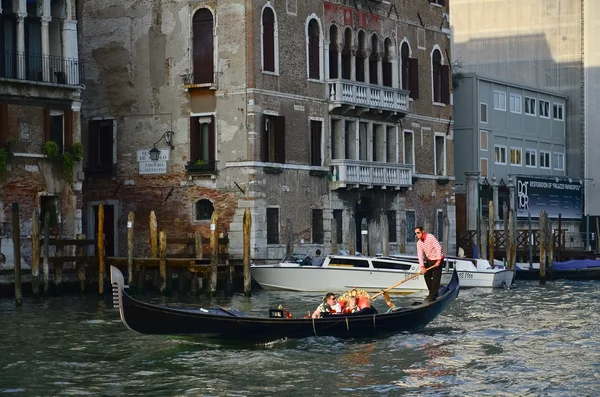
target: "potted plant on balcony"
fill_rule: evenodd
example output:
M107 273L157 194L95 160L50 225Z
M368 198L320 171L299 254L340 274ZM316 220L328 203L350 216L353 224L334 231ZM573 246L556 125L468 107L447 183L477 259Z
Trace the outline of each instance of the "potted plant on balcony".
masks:
M53 141L47 141L44 145L44 154L48 159L53 160L57 159L59 154L59 148L57 143Z

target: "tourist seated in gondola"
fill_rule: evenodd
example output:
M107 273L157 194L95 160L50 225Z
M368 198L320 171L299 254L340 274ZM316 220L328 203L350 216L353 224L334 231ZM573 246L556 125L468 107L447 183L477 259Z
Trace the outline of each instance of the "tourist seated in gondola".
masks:
M313 313L311 317L316 318L322 317L323 313L332 314L338 314L342 312L342 308L336 298L335 294L330 292L325 295L322 302Z
M351 296L348 300L343 310L344 315L345 314L351 314L359 312L361 309L358 305L358 297L354 296Z

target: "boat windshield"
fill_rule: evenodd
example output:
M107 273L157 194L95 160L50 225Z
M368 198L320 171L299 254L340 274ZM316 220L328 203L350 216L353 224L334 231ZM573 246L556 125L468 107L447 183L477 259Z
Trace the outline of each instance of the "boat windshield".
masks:
M283 258L282 263L301 263L303 260L308 255L304 254L297 253L295 254L288 254Z

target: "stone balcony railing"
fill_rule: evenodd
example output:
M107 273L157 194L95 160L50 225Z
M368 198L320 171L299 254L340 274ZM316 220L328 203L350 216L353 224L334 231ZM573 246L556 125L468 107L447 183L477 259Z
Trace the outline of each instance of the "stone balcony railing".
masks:
M340 188L356 188L362 186L372 187L391 188L399 189L412 186L413 165L409 164L374 162L344 159L335 159L330 161L331 174L330 178L331 182L330 185L333 190Z
M395 112L406 114L409 112L409 91L394 88L347 80L337 79L332 80L328 80L328 97L330 105L330 110L343 105Z

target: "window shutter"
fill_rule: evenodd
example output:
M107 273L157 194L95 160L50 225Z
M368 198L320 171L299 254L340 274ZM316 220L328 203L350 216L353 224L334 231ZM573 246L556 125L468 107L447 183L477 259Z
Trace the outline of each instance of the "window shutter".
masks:
M198 161L199 157L199 136L200 130L199 117L190 117L190 165L192 165Z
M0 103L0 146L4 145L7 138L8 119L8 116L7 103Z
M94 122L94 120L88 120L88 155L87 164L89 168L95 168L99 166L100 159L99 158L99 152L100 148L98 147L100 142L98 134L99 134L98 122Z
M442 103L446 104L450 104L450 91L449 87L450 83L450 71L448 65L441 65L441 99Z
M44 108L44 142L46 142L51 141L50 114L50 109L46 108Z
M268 118L265 114L262 117L261 127L262 147L261 160L264 162L269 162L269 135L267 126L268 122Z
M66 109L64 112L64 117L65 127L64 131L65 135L65 140L64 144L66 150L71 150L73 146L73 109Z
M215 160L215 139L216 141L215 132L215 120L214 116L211 116L211 122L209 126L209 137L208 141L209 147L209 162L214 162Z
M418 59L414 58L409 58L409 82L410 98L415 99L419 99L419 92L418 69Z
M285 163L285 117L279 116L274 118L276 123L275 128L275 163Z

